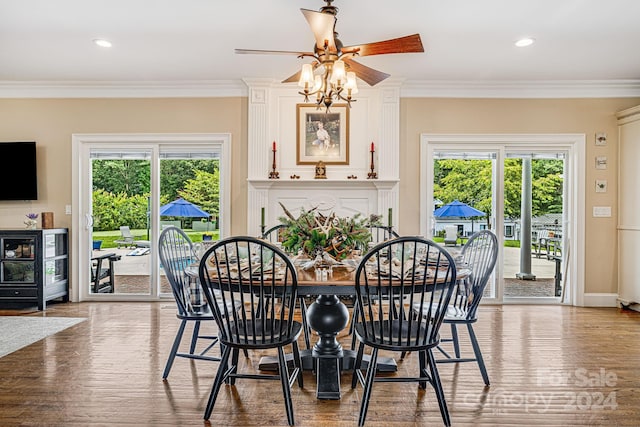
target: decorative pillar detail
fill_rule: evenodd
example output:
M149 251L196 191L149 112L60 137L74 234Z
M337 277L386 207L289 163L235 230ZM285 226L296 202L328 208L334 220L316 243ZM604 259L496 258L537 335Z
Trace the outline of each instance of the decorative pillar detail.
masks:
M399 98L400 94L399 85L392 87L385 87L382 91L381 101L380 130L381 138L377 145L378 155L378 179L399 179Z

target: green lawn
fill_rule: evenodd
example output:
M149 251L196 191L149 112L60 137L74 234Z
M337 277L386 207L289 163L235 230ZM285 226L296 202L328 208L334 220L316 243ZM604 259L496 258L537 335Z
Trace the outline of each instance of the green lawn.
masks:
M93 240L102 240L101 248L114 248L118 246L115 241L121 239L121 234L119 230L112 231L97 231L93 232ZM147 229L132 229L131 232L136 240L147 240ZM195 232L189 229L184 230L193 242L201 242L203 237L203 232ZM212 239L216 241L219 237L219 231L217 230L212 232L213 234Z

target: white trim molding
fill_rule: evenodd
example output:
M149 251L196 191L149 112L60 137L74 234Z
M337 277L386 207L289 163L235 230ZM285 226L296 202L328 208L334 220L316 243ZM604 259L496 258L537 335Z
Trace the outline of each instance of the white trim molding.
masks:
M244 79L240 80L151 81L0 81L0 98L144 98L175 97L245 97L250 95L247 86L255 85L257 81L268 82L271 87L292 87L292 85L282 85L271 79ZM385 84L398 85L400 98L432 98L436 97L449 98L617 98L640 97L640 80L559 80L537 81L412 80L389 79Z
M623 98L640 97L640 80L583 80L569 81L565 80L537 81L424 81L408 81L403 84L400 96L404 98L524 98Z
M585 293L583 297L583 307L618 307L618 294L612 293Z
M421 235L431 236L430 224L434 208L433 201L433 169L431 160L436 150L495 151L498 160L495 175L499 186L503 175L501 166L506 150L531 150L533 146L537 150L562 150L568 153L565 172L569 177L570 185L565 184L565 231L566 253L569 253L567 276L568 304L579 306L584 306L585 244L585 174L586 138L584 134L420 134L420 213ZM503 239L503 223L501 217L497 216L493 225L499 240ZM503 212L502 198L496 197L494 212ZM500 260L495 271L502 277L502 266ZM503 297L498 293L498 300Z
M45 81L0 81L0 98L171 98L184 97L188 98L219 97L243 97L248 95L247 86L241 81L229 80L227 81L121 81L117 82L107 81L67 81L63 82Z

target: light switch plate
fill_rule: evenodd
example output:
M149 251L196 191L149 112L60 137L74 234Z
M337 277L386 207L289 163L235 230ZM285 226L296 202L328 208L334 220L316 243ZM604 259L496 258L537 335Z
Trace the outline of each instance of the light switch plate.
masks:
M609 206L594 206L593 209L593 217L611 217L611 207Z
M607 169L607 163L608 161L606 156L596 156L595 159L595 167L596 169L605 170Z

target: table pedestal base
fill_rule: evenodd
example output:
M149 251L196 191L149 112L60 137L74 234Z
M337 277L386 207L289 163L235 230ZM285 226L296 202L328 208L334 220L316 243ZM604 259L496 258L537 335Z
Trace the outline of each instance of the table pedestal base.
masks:
M319 338L312 350L301 350L303 369L315 371L317 380L317 399L326 399L337 400L341 398L340 387L341 370L352 371L357 353L350 350L344 350L337 340L338 333L346 327L349 317L348 308L334 295L320 295L317 299L307 310L307 321L311 328L318 334ZM397 371L397 366L395 360L388 358L378 358L378 371ZM277 357L263 357L258 365L260 370L278 370ZM363 369L366 369L370 357L366 354L363 358ZM287 361L292 363L292 356L287 354Z

